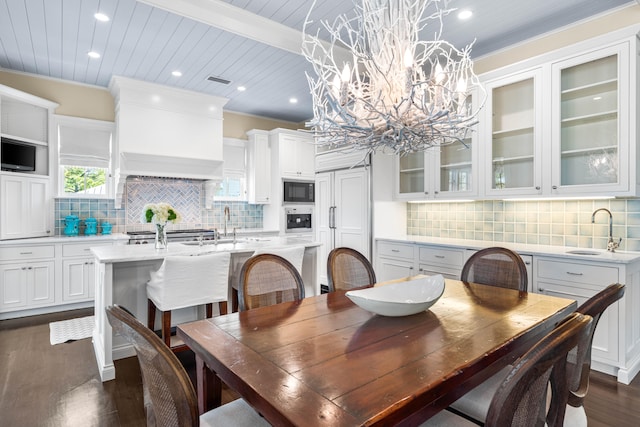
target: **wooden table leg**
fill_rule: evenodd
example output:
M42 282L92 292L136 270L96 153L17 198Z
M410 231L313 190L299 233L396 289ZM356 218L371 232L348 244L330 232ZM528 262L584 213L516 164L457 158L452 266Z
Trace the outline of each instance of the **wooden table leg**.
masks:
M219 377L206 366L201 358L197 354L195 358L196 364L197 392L199 413L202 414L214 408L221 406L222 396L222 382Z

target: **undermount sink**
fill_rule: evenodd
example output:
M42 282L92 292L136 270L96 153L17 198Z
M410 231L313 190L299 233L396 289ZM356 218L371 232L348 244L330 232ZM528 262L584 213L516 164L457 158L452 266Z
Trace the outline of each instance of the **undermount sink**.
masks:
M565 253L579 255L600 255L600 252L589 250L570 250Z

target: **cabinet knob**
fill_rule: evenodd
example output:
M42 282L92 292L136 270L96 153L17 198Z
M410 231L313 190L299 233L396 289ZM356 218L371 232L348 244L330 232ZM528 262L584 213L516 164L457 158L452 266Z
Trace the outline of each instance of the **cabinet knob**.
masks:
M411 266L410 265L409 270L413 270L414 268L415 267Z
M542 188L540 186L536 186L535 188L536 190L540 190Z
M559 187L557 185L553 185L552 188L553 189L555 190Z
M539 293L540 292L544 292L546 290L543 288L538 288Z

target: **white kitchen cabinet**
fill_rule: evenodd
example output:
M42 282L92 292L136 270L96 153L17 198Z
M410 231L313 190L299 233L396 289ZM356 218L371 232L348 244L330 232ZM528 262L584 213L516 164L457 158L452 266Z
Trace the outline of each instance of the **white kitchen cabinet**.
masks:
M590 262L586 263L574 261L569 262L546 258L536 257L536 282L535 291L537 292L564 298L574 299L580 305L610 284L621 282L618 267ZM601 317L595 332L592 349L592 360L609 365L617 365L620 357L619 350L619 331L621 326L619 322L619 303L615 303L608 308Z
M252 130L247 132L249 139L247 150L247 186L248 202L252 204L270 204L272 201L271 189L272 181L272 173L271 152L269 137L269 132L258 130Z
M552 194L571 195L582 194L597 195L628 194L630 187L629 173L631 167L636 167L629 154L630 125L630 107L635 100L631 90L629 59L629 43L625 42L551 64L553 97L552 110Z
M51 114L58 104L0 84L0 136L8 138L34 146L36 150L35 169L34 174L43 175L49 175L50 167L49 163L50 121Z
M321 172L316 175L315 196L315 226L316 238L321 242L319 276L321 285L327 284L326 269L326 262L329 252L336 247L347 247L357 250L366 257L370 259L370 207L369 168L360 167Z
M279 165L279 169L280 177L299 179L308 179L313 180L315 172L315 148L312 135L304 132L277 128L270 132L270 139L272 143L272 150L277 156L274 163Z
M375 270L377 281L382 282L410 276L417 274L416 263L416 245L409 243L402 243L383 240L377 240Z
M28 174L2 172L0 176L0 239L11 239L49 236L52 229L51 225L50 198L49 190L50 178Z
M538 68L486 83L487 99L484 117L485 125L486 157L484 162L485 192L488 196L539 195L542 191L542 70Z
M44 245L42 246L19 246L0 249L0 288L1 296L0 303L0 313L53 304L55 300L55 249L53 245Z
M90 248L97 246L111 246L112 242L88 242L86 243L76 243L62 244L62 266L63 270L62 281L62 300L65 302L75 302L92 300L94 296L95 286L95 270L94 257L91 255Z
M469 198L478 195L478 182L477 171L478 157L477 150L478 144L477 139L478 131L477 126L474 132L470 133L463 143L458 142L438 147L433 147L423 152L419 152L396 157L394 174L395 184L395 192L394 196L396 200L417 200ZM468 102L472 102L472 97L468 97Z
M482 163L483 187L481 191L487 198L595 196L636 196L640 193L638 179L636 107L638 102L637 61L638 42L635 36L621 40L595 41L554 52L480 77L487 91L483 130L484 140L492 142L483 148L486 156Z
M464 263L464 250L455 248L447 248L419 245L418 248L418 273L421 274L431 275L440 274L447 278L459 280Z

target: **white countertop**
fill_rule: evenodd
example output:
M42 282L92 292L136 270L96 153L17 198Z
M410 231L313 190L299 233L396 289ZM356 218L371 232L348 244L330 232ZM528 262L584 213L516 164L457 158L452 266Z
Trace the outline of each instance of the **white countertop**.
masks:
M22 239L0 240L0 246L5 245L20 245L43 244L68 243L84 243L94 241L116 241L125 242L129 240L129 238L126 234L120 233L113 234L105 235L100 234L88 236L84 235L74 236L67 236L61 235L48 237L26 238Z
M321 243L298 237L274 237L259 238L242 238L236 243L220 243L216 244L208 242L201 246L179 242L170 242L166 250L156 250L153 244L106 246L90 248L99 262L111 263L162 259L169 255L187 255L202 254L211 252L228 251L233 253L252 252L259 249L302 245L306 247L318 247Z
M540 255L550 256L578 260L587 260L626 264L638 261L640 261L640 252L618 251L612 253L602 249L582 248L558 246L514 243L448 238L408 235L397 235L399 236L381 237L377 237L376 240L385 240L397 242L412 243L435 244L448 247L470 249L476 250L494 246L505 247L521 254ZM582 255L567 253L576 250L583 250L597 252L597 255Z

